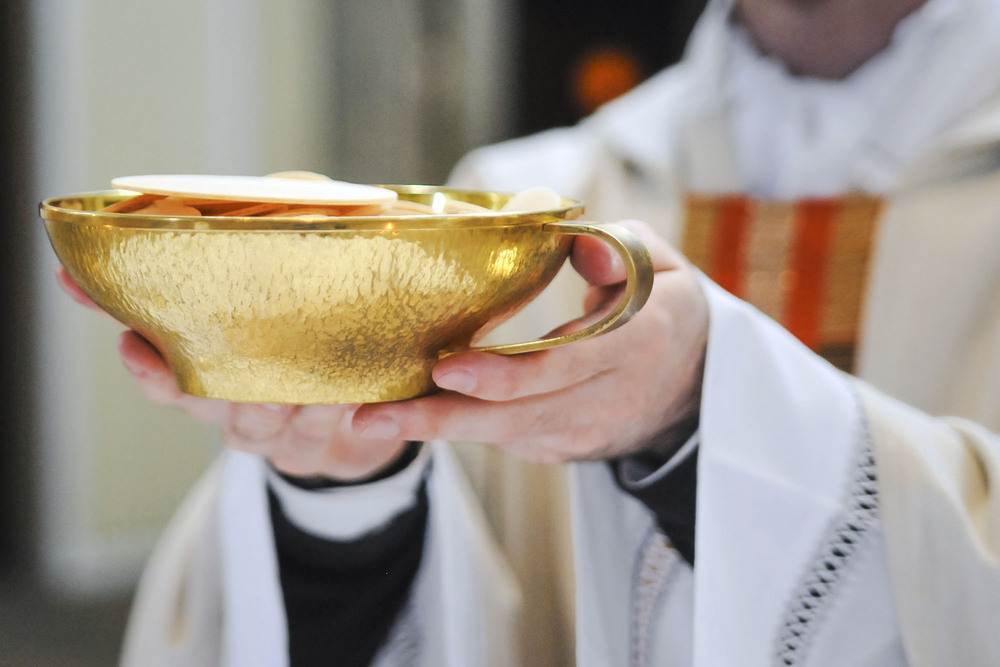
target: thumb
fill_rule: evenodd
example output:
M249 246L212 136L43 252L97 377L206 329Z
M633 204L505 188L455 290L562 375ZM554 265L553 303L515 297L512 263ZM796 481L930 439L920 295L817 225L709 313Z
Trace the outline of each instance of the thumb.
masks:
M607 286L621 283L626 280L625 265L617 250L594 236L580 236L575 239L571 257L571 262L575 270L592 286ZM674 249L646 223L633 220L626 220L616 223L638 237L650 254L654 271L662 271L677 268L683 261L678 252Z

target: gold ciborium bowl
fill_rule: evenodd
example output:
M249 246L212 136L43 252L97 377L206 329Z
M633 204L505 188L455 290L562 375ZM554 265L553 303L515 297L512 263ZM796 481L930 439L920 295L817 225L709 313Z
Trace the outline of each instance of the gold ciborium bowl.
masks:
M578 333L521 343L475 348L505 354L540 350L596 335L622 324L643 305L652 285L652 268L644 246L619 226L576 221L584 208L570 199L557 209L511 213L498 211L511 196L497 192L463 191L427 186L391 186L402 199L431 205L443 198L473 203L491 210L483 214L334 217L305 221L286 218L172 217L106 212L99 210L135 193L109 191L58 197L41 202L41 212L54 252L83 291L108 313L152 342L169 362L182 392L234 401L280 403L363 403L406 399L433 391L431 369L442 355L469 348L475 340L533 299L553 277L567 257L573 235L596 235L613 246L623 258L629 275L624 296L610 315Z

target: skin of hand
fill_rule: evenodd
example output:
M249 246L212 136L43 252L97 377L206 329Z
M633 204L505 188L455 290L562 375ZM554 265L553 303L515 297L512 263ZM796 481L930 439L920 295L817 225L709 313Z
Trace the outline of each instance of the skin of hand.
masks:
M196 418L220 425L227 446L240 451L263 455L279 472L298 477L324 477L341 481L352 481L372 475L392 462L403 450L405 442L398 439L368 439L357 435L350 426L358 405L314 405L302 406L235 403L192 396L180 391L165 360L151 344L134 331L126 331L120 336L119 352L125 366L146 396L156 403L179 407ZM60 268L58 278L62 287L76 301L93 310L101 310L80 289L64 269Z
M642 223L622 222L640 237L650 251L656 273L652 294L643 309L625 325L605 335L545 351L510 356L473 352L459 353L439 361L432 374L437 385L446 391L409 401L361 406L353 415L354 429L364 437L415 440L443 439L492 443L519 457L542 463L613 458L663 446L665 441L686 438L682 427L697 422L708 329L708 305L692 268L664 241ZM572 255L573 266L590 284L583 317L558 329L554 334L577 330L602 317L620 297L625 274L622 262L612 250L593 238L577 238Z

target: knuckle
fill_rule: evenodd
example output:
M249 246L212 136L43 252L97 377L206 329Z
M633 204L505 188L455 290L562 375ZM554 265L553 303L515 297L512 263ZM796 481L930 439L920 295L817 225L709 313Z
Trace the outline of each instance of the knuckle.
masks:
M310 439L321 439L330 437L344 425L344 411L336 406L303 406L294 416L291 422L293 431L299 436Z
M232 431L229 427L223 430L223 440L227 447L236 451L252 454L266 454L268 448L264 442L260 441L249 440Z
M420 433L441 434L460 433L487 415L483 408L487 405L480 400L461 397L453 397L444 394L405 403L406 409L400 412L400 422L408 424Z
M152 377L146 377L144 378L138 378L140 389L147 398L155 403L166 405L172 405L178 402L182 395L172 378Z
M517 411L516 417L506 421L504 427L507 439L522 438L550 433L555 425L554 419L545 406L535 402L526 402L521 405L521 409Z
M544 372L550 351L542 351L513 357L502 357L492 360L481 376L479 396L489 401L503 401L512 400L531 393L539 378Z
M432 401L427 404L427 410L414 410L405 412L400 420L416 433L439 434L445 434L453 432L461 426L462 415L453 411L445 401Z
M230 413L229 429L235 436L248 440L260 440L274 437L284 426L287 416L284 411L275 410L268 406L252 404L235 404Z

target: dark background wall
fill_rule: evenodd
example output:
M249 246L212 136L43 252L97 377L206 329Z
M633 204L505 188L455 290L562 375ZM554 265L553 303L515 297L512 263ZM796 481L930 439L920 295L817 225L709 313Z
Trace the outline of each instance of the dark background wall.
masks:
M681 57L687 38L706 0L620 0L616 2L602 2L594 0L518 0L522 25L518 33L521 39L518 72L517 126L520 134L575 123L589 110L582 106L575 91L575 76L583 65L604 48L625 56L638 66L640 78L648 77Z
M0 571L27 564L34 539L31 532L29 505L31 492L28 480L34 436L32 427L33 383L31 373L33 355L30 324L33 319L31 293L32 225L37 223L37 216L25 193L30 193L30 64L28 34L28 0L5 0L0 6L0 40L3 55L0 59L0 226L0 379L0 511Z

